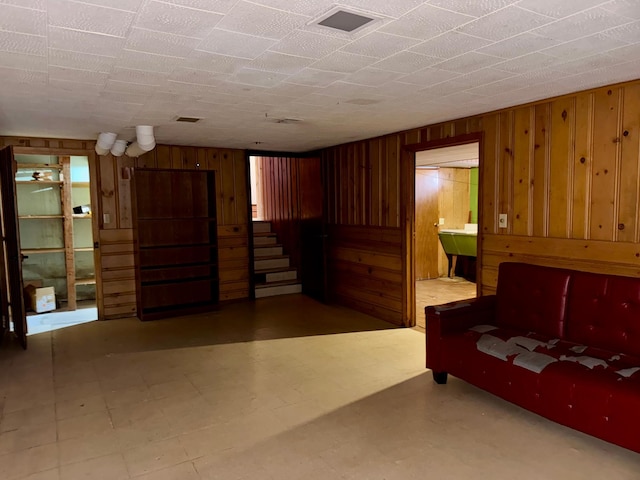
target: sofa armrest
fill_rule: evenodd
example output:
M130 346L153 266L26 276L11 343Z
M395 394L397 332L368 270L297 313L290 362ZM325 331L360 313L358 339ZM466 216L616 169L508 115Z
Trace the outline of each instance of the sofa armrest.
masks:
M441 338L446 335L464 331L476 325L495 323L496 299L495 294L436 306L429 306L425 308L426 320L426 366L436 372L445 372L441 359Z

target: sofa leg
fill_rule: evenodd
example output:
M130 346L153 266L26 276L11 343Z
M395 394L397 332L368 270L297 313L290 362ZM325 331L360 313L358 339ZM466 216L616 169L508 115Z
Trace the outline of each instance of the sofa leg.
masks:
M433 371L432 373L435 383L440 384L446 384L448 376L447 372L439 372Z

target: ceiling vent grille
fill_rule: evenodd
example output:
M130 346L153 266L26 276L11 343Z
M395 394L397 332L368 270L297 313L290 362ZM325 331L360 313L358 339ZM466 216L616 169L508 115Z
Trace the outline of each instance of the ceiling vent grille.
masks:
M279 119L273 119L274 123L283 124L295 124L301 122L302 120L294 118L283 118Z
M316 23L321 26L336 29L345 32L351 33L374 21L376 19L343 10L339 10Z
M200 118L190 117L179 117L175 120L178 122L191 123L195 123L201 120Z

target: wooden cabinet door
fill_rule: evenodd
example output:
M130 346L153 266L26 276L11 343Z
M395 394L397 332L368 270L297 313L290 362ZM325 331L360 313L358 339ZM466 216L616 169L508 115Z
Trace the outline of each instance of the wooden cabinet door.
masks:
M0 255L2 263L2 314L9 316L2 319L2 334L8 326L8 317L13 323L13 330L23 348L27 349L27 327L23 293L22 271L21 258L19 246L19 227L16 204L15 173L15 164L12 147L8 147L0 151L0 195L1 199L0 224L2 231L2 251Z

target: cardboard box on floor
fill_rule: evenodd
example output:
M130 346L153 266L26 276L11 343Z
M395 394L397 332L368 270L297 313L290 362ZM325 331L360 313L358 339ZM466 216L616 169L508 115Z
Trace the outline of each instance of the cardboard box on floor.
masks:
M56 309L56 304L54 287L43 287L39 288L31 284L25 287L25 293L28 293L31 309L37 313L42 313L54 310Z

